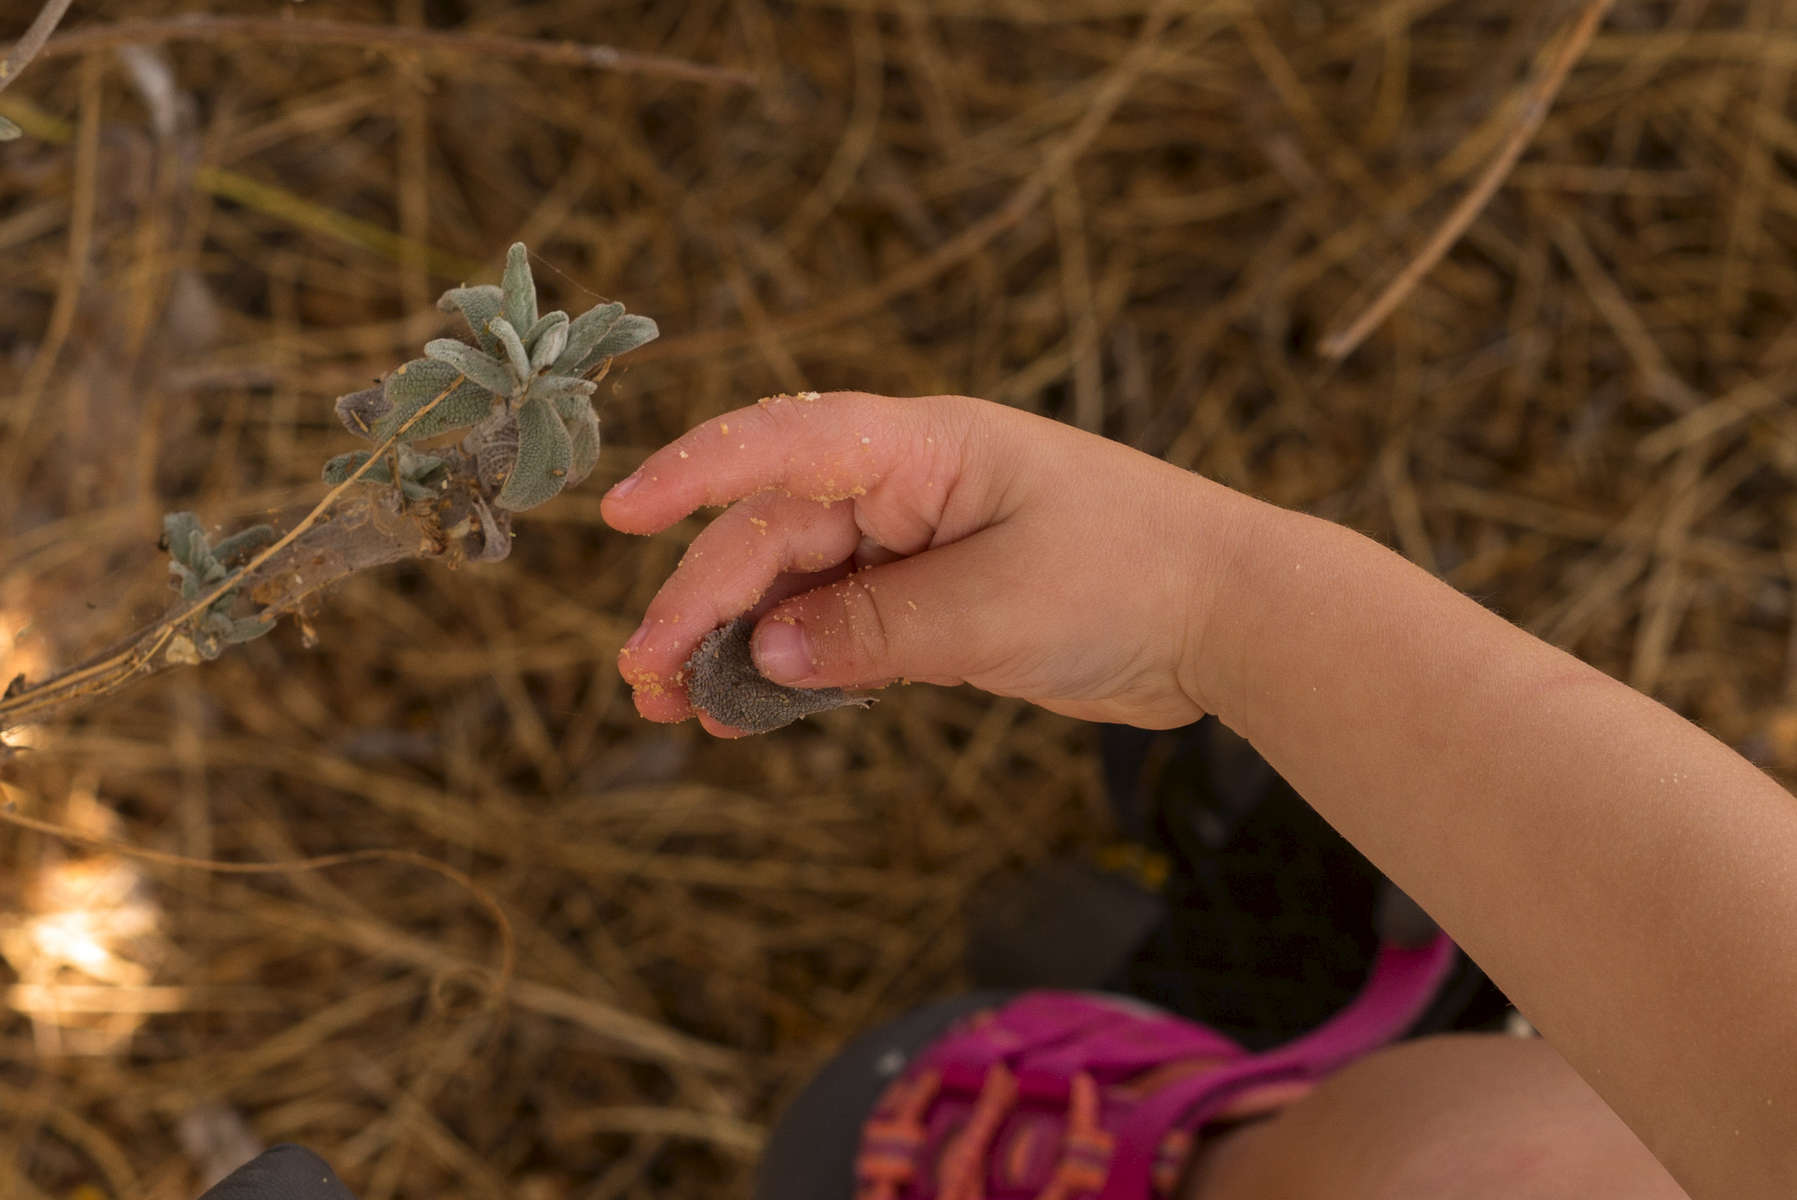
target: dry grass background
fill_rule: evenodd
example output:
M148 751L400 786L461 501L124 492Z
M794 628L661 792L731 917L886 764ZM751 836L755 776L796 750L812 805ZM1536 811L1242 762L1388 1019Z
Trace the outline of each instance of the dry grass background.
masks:
M24 1196L191 1196L232 1132L322 1148L364 1197L741 1195L764 1122L841 1037L956 981L960 906L979 881L1103 830L1092 729L984 695L920 688L743 744L640 722L612 666L616 649L696 525L646 542L606 531L597 496L653 446L698 420L779 389L981 394L1100 430L1255 494L1355 524L1534 631L1654 694L1777 771L1797 771L1793 623L1797 232L1796 13L1778 0L1619 2L1486 210L1387 323L1338 366L1316 348L1396 274L1527 114L1527 88L1581 7L1558 0L1178 2L1165 32L1139 39L1150 0L406 0L286 5L278 16L446 31L432 42L303 42L265 24L148 36L176 0L81 4L0 107L33 136L0 148L0 679L69 662L161 610L160 513L186 507L223 526L310 506L321 461L349 446L328 405L449 326L430 302L449 283L496 277L508 242L530 243L546 293L571 309L602 293L658 318L665 335L607 387L605 457L594 481L520 521L515 555L496 567L358 578L315 614L316 646L290 626L203 669L166 675L29 736L3 787L18 812L170 854L255 863L382 846L418 852L465 873L502 908L518 946L516 978L493 1004L503 934L479 896L446 876L392 859L270 875L229 875L87 851L32 831L0 832L0 1189ZM749 84L504 46L489 35L600 44L750 72Z

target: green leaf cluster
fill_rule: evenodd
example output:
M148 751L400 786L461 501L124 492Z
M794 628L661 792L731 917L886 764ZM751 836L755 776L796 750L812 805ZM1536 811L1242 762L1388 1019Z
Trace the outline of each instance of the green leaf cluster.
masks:
M447 485L448 463L444 458L415 451L407 444L399 443L392 462L385 460L375 463L360 476L360 481L388 485L395 483L393 466L397 465L398 477L397 482L407 500L426 500L435 496ZM345 482L373 456L370 451L353 451L335 457L327 462L323 471L323 479L328 484L336 485Z
M195 513L178 511L164 516L164 544L171 557L169 568L184 602L196 601L229 578L232 568L275 540L275 531L267 524L250 527L211 545ZM217 657L225 646L249 641L268 633L275 623L258 618L233 618L229 612L236 590L234 586L220 594L201 614L193 629L193 645L201 657L209 660Z
M510 247L501 284L452 288L439 299L440 309L461 312L475 338L474 344L451 338L435 339L426 345L424 358L408 362L385 377L379 387L339 398L338 415L350 432L378 443L397 435L407 444L458 429L471 429L469 450L479 457L482 476L497 485L496 507L518 511L538 506L589 475L599 456L600 434L591 399L598 385L585 376L659 336L655 322L614 303L599 305L571 319L563 310L540 313L527 250L521 242ZM399 484L412 499L429 493L431 482L401 459ZM326 478L341 482L366 460L349 454L326 466ZM361 479L392 484L394 473L383 465L370 469Z

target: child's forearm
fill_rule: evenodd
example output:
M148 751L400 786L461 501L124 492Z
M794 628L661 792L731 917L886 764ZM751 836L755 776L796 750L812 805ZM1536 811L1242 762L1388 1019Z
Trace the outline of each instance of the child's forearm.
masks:
M1234 566L1204 633L1196 681L1221 718L1245 735L1318 811L1435 916L1695 1196L1797 1196L1797 800L1720 742L1657 703L1513 626L1367 538L1327 522L1232 497L1241 516Z

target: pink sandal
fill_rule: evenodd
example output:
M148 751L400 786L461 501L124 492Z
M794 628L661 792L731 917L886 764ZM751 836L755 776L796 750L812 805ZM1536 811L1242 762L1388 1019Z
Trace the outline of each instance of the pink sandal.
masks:
M1384 944L1358 997L1320 1028L1258 1055L1200 1025L1127 999L1095 993L1040 991L932 1005L859 1040L831 1063L792 1108L770 1140L757 1193L761 1200L838 1200L852 1193L859 1200L1167 1200L1175 1194L1197 1137L1210 1125L1271 1114L1305 1094L1331 1071L1403 1035L1424 1012L1454 965L1457 951L1445 934L1415 948ZM858 1123L860 1145L851 1165L844 1159Z

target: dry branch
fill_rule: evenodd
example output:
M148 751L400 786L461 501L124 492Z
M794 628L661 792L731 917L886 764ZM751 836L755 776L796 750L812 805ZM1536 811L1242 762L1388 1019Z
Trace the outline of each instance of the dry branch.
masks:
M40 53L70 5L71 0L47 0L22 37L0 59L0 91L10 85L36 55Z
M1347 326L1322 338L1318 348L1323 357L1340 360L1353 352L1373 329L1383 322L1466 231L1492 197L1529 144L1551 108L1553 99L1582 55L1615 0L1590 0L1535 84L1524 92L1510 135L1474 185L1454 207L1418 253L1362 313Z
M448 388L391 435L350 477L334 487L297 525L200 598L178 603L159 621L85 663L35 684L19 676L0 699L0 732L68 712L130 684L176 666L198 665L203 659L187 626L223 597L241 588L253 603L255 618L270 622L299 612L310 598L356 573L411 558L446 558L451 564L492 555L491 536L507 536L503 516L487 506L475 460L455 450L440 499L406 504L396 491L356 497L337 511L334 507L401 439L409 427L423 420L451 393Z

